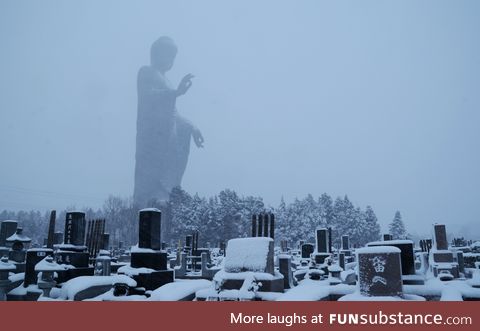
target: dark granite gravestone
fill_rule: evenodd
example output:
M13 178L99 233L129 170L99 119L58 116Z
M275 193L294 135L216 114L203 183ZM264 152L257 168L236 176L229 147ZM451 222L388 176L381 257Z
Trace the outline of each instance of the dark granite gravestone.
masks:
M328 229L324 228L320 228L316 230L316 238L317 252L320 253L330 253L329 250L329 244Z
M56 263L74 266L76 268L85 268L89 267L89 254L85 252L65 251L60 251L56 252L55 257Z
M160 210L152 208L144 209L139 212L139 243L138 248L132 248L131 253L131 268L148 268L156 271L145 273L140 273L132 277L137 281L138 287L143 287L147 290L152 290L174 280L174 270L168 270L167 264L168 260L167 253L160 251L161 245L161 214Z
M160 238L161 234L161 213L159 209L153 208L148 208L140 210L139 215L139 248L147 248L155 250L160 250L161 246L161 242Z
M110 234L108 233L103 233L102 238L102 242L101 249L105 250L109 250L109 244Z
M320 228L316 230L316 245L317 251L313 254L313 258L316 264L324 264L326 257L327 259L330 255L330 249L329 230L325 228Z
M434 239L436 250L448 250L448 243L447 238L445 225L441 224L435 224L434 227Z
M131 268L147 268L155 270L167 270L167 253L163 253L159 251L157 252L132 252L131 257Z
M400 249L392 246L379 246L377 247L370 247L362 248L357 250L358 258L359 280L360 294L366 296L390 296L403 297L403 292L402 277L400 257Z
M279 258L279 272L283 275L284 279L284 289L289 289L293 287L294 287L294 279L291 264L291 257L287 255L280 255Z
M339 253L339 265L344 271L345 269L345 254L343 253Z
M341 240L342 246L342 250L349 250L350 246L349 248L349 236L347 235L342 235Z
M48 234L47 238L46 247L49 248L53 249L54 241L55 226L56 220L56 211L54 210L52 210L50 214L49 225L48 230Z
M254 237L258 236L257 235L257 216L258 215L254 214L252 216L252 232L251 236Z
M24 287L28 287L29 285L37 283L37 274L35 270L35 265L45 258L47 256L53 256L53 250L49 248L34 248L28 250L26 256L26 263L25 272Z
M465 269L464 256L462 251L458 251L456 252L457 256L457 260L459 271L459 272L464 273L465 273Z
M399 248L401 252L401 257L402 275L415 275L415 259L413 247L413 241L409 240L390 240L388 241L384 241L372 242L367 244L368 247L384 246L388 246L395 247Z
M258 214L252 214L252 237L269 237L274 239L275 217L273 213L262 213Z
M302 258L307 259L311 257L311 255L314 251L314 245L312 244L306 243L308 244L304 244L301 246Z
M270 217L269 221L270 229L269 237L273 239L275 239L274 235L275 223L275 215L272 213L270 213Z
M393 236L390 234L384 234L383 236L383 240L386 241L388 241L393 240Z
M262 213L258 215L257 230L257 237L261 237L263 236L263 232L264 226L263 227L264 217L264 213L263 215Z
M76 246L84 246L85 240L85 225L86 227L85 212L78 212L74 211L72 212L67 212L66 215L65 227L64 236L64 244L68 245L68 244Z
M6 244L6 239L11 236L15 233L18 225L18 222L13 220L5 220L1 222L0 229L0 247L4 247Z

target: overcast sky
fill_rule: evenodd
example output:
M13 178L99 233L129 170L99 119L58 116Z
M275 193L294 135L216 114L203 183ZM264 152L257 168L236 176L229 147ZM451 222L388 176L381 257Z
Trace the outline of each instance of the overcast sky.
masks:
M193 87L177 103L179 112L196 124L205 136L205 149L198 150L193 144L183 186L190 192L209 196L229 187L241 194L262 196L267 204L277 205L283 195L287 202L312 192L315 197L326 191L333 196L348 194L354 204L361 206L372 205L385 232L396 210L400 210L410 233L427 233L434 221L446 223L449 230L471 230L479 226L480 158L480 1L195 1L0 1L0 209L62 209L69 205L100 207L109 194L129 196L133 193L136 115L136 75L139 67L149 62L149 47L161 35L172 36L179 48L177 60L168 77L176 84L183 75L190 72L195 75Z

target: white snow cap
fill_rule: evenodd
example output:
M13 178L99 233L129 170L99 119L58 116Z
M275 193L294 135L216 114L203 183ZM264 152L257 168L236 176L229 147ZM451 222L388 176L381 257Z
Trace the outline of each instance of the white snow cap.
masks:
M267 266L267 258L268 256L270 243L274 240L267 237L253 237L251 238L238 238L229 240L227 247L224 267L226 272L240 272L245 271L264 272Z
M366 247L357 249L356 252L358 254L367 254L386 253L399 253L402 251L398 248L393 246L374 246L372 247Z
M378 246L379 245L387 245L404 244L413 244L413 241L411 240L404 239L402 240L394 240L384 241L380 241L370 242L366 244L369 246L374 245Z
M142 209L138 212L162 212L159 209L155 208L145 208L143 209Z

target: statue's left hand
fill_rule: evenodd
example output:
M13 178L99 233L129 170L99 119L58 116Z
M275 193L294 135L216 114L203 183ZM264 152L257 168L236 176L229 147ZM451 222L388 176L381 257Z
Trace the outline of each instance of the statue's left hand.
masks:
M200 131L196 128L195 128L192 133L193 139L195 143L198 148L203 148L204 139Z

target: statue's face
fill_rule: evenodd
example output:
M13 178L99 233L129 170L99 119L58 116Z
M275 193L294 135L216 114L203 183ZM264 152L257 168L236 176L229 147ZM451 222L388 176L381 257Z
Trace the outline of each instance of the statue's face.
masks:
M152 60L152 64L159 70L164 72L169 70L172 68L177 52L176 48L170 47L165 47L165 48L160 51L162 52L157 52Z

